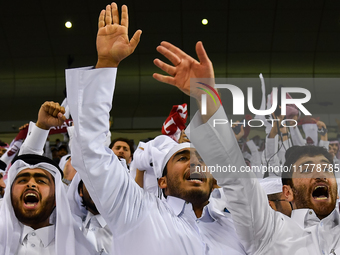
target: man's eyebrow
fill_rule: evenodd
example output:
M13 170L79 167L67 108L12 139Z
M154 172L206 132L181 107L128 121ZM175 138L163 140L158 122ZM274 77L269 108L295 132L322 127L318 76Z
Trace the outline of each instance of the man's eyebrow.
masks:
M34 178L38 177L36 178L45 178L49 180L50 180L50 177L47 175L43 173L34 173L33 176Z
M309 164L313 165L311 164L318 165L316 164L312 161L307 161L302 163L298 166L301 167L299 166L303 166L307 164ZM328 160L323 160L325 159L321 160L322 163L331 164Z
M17 175L15 179L16 181L18 178L27 177L33 176L35 178L45 178L49 180L50 180L49 176L43 173L35 173L32 175L31 173L27 172L26 173L22 173Z
M184 154L190 154L190 151L186 150L182 150L184 151L180 151L176 153L173 157L172 161L177 157Z
M16 176L15 180L22 177L27 177L31 176L31 174L27 172L25 173L20 173Z

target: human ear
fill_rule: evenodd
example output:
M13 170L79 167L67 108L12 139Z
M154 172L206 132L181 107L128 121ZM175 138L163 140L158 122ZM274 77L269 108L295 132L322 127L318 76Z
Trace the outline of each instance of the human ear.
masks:
M82 186L79 190L79 196L82 197L83 197L83 190Z
M167 187L167 180L166 176L162 177L158 179L158 184L161 189L166 189Z
M286 200L286 201L291 202L294 200L294 196L293 191L290 185L283 185L283 193Z

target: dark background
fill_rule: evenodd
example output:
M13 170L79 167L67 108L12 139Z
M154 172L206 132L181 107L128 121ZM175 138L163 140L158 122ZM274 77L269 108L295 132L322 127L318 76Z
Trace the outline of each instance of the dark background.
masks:
M113 109L111 113L114 121L112 130L159 129L169 112L173 104L189 103L189 99L175 88L158 82L152 78L152 73L159 71L153 64L153 59L160 56L155 49L163 39L178 46L191 55L195 56L194 47L198 40L202 41L214 65L216 77L257 77L261 71L266 78L279 78L286 77L309 78L340 77L340 1L246 0L225 0L221 1L185 0L166 1L162 0L126 0L117 2L119 9L122 4L128 5L130 20L129 34L130 38L137 29L143 29L141 41L134 54L123 61L119 67ZM96 51L95 44L97 28L97 21L100 11L110 2L101 0L17 1L4 1L0 1L0 98L1 102L0 121L0 132L15 132L19 126L29 120L35 120L40 106L46 99L62 102L65 85L64 68L92 65L96 64ZM334 119L339 111L336 106L339 96L340 88L335 83L327 86L316 84L310 88L314 104L324 112L324 121L329 124L335 124ZM64 25L68 19L73 23L72 29L66 29ZM205 27L201 23L202 18L207 18L209 22Z

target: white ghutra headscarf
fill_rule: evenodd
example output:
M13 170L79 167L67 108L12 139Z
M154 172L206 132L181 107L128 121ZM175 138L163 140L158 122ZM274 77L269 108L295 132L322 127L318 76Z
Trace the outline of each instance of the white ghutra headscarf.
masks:
M17 157L18 158L9 170L8 182L0 211L0 249L2 255L13 255L17 253L17 250L20 244L20 239L22 232L22 225L18 220L15 215L11 201L11 187L18 173L25 169L30 169L39 168L47 171L55 178L55 191L56 207L50 217L50 223L55 225L55 255L62 255L72 254L77 255L84 255L97 254L85 238L77 226L71 214L70 208L62 181L62 172L58 166L50 159L39 155L28 154Z

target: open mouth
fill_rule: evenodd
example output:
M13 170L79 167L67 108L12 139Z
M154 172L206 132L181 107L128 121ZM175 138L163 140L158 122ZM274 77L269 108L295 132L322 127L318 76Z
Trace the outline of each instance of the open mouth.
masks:
M39 201L38 195L35 193L31 192L27 192L24 196L24 204L28 207L34 207Z
M206 179L205 175L203 173L197 172L193 172L191 173L189 172L186 177L187 180L191 182L198 183L203 183Z
M312 195L315 200L324 200L328 199L329 195L328 188L327 186L316 186L313 191Z

